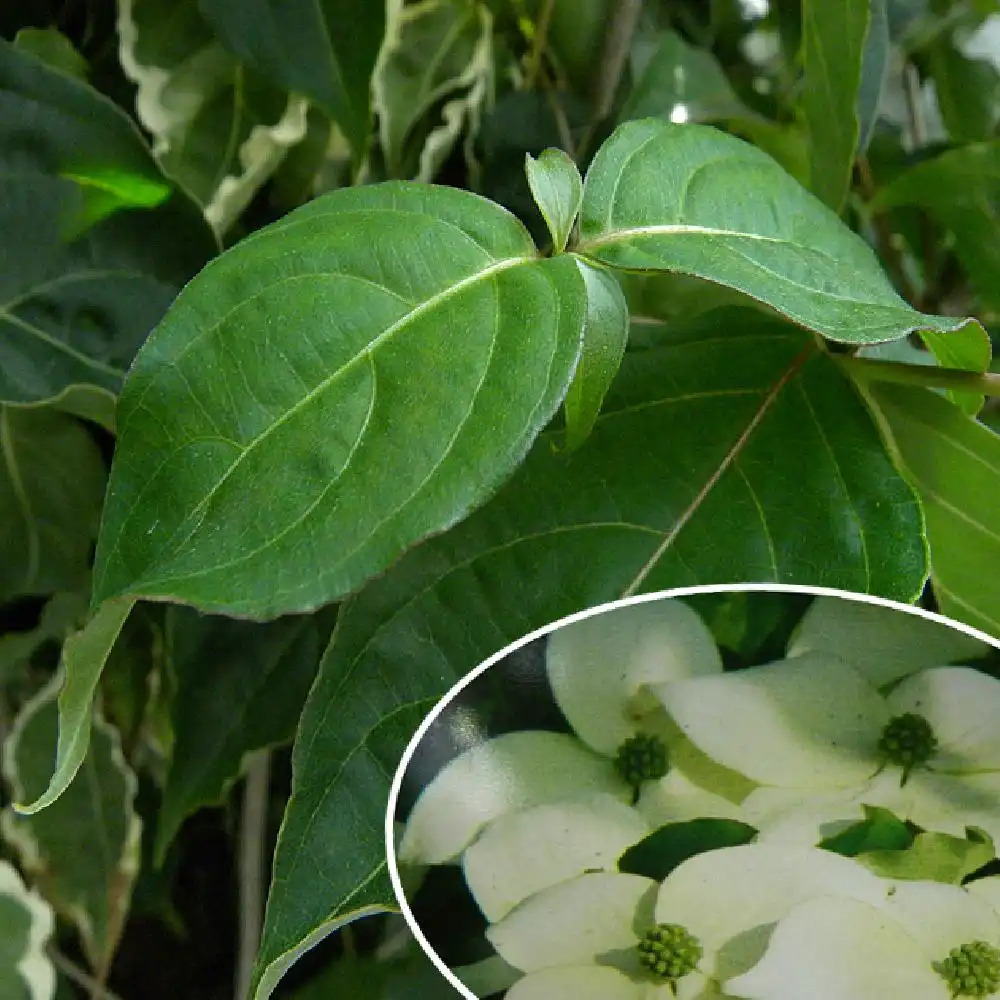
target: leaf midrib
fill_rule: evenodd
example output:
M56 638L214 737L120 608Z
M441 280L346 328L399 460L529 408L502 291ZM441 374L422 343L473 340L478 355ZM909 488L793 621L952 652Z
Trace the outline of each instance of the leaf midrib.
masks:
M455 295L481 281L489 280L497 274L517 266L538 261L532 256L505 258L494 262L427 298L388 326L346 362L325 377L242 448L240 453L212 487L176 528L168 548L175 550L181 547L197 529L200 522L198 518L222 486L227 482L248 456L252 453L278 429L310 403L329 389L340 377L371 357L378 346L427 312L431 311ZM111 554L116 553L124 533L120 533ZM192 525L185 536L177 540L187 525ZM154 568L148 567L145 576Z

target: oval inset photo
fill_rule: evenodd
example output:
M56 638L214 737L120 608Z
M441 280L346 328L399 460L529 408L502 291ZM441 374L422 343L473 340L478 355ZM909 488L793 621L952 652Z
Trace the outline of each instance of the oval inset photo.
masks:
M1000 653L985 635L926 612L841 592L755 586L682 592L622 603L566 620L515 644L477 669L435 709L409 747L394 783L386 829L394 886L412 930L437 966L464 997L515 1000L711 1000L728 997L756 1000L939 1000L1000 994Z

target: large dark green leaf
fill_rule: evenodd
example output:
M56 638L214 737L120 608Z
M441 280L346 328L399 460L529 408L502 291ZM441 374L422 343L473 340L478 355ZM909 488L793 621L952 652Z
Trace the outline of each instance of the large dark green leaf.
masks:
M354 589L423 537L453 524L493 492L515 467L563 398L579 356L586 292L576 261L568 255L541 260L521 223L494 204L459 190L394 183L335 192L306 206L217 259L185 289L137 359L119 404L120 433L95 569L96 601L125 592L181 601L206 609L262 617L318 606Z
M932 582L942 613L1000 637L1000 577L995 570L1000 563L1000 437L931 390L918 387L874 383L867 387L881 414L884 431L922 499L931 549Z
M359 748L404 706L434 699L483 659L537 627L631 591L739 580L770 580L829 585L912 600L922 587L926 570L921 514L914 496L889 461L867 412L851 385L805 333L751 311L713 313L689 331L671 330L667 347L629 354L588 440L573 454L554 450L560 431L544 433L520 470L491 502L452 531L424 543L342 607L338 627L305 708L296 743L294 791L278 845L259 975L357 902L390 901L380 829L391 769L379 770ZM401 727L393 752L398 760L407 740Z
M106 480L106 467L96 443L77 420L47 408L17 408L0 405L0 602L21 594L47 595L59 591L85 590L88 584L91 550L97 531Z
M1000 141L967 145L922 162L906 171L879 191L871 206L877 211L910 204L924 209L956 237L955 252L984 304L994 310L1000 309L1000 241L997 236L1000 219Z
M846 197L859 136L859 128L856 108L862 76L862 65L870 19L869 0L845 0L837 4L826 0L802 0L802 52L803 76L800 103L809 132L810 190L835 211L840 210Z
M760 150L704 125L672 125L656 120L642 120L621 126L595 157L586 178L580 225L580 253L617 267L639 270L672 270L699 276L737 289L769 305L797 323L834 340L859 344L900 338L915 330L954 331L973 321L917 313L896 294L869 246Z
M47 66L0 40L0 231L6 235L0 248L0 400L26 404L58 397L80 384L91 385L106 395L116 392L133 354L181 287L215 250L214 239L195 205L171 188L160 173L134 125L117 107L85 84Z
M155 854L160 861L184 819L201 806L220 802L239 776L246 757L259 748L290 742L332 624L325 616L295 616L264 624L201 615L189 609L172 607L167 615L175 688L172 709L174 744L158 819Z
M683 862L700 853L749 843L759 832L753 827L740 821L722 818L700 818L688 821L673 823L662 826L625 851L618 860L618 871L641 875L661 881Z
M381 693L369 707L351 702L358 721L339 716L343 704L338 698L324 706L311 696L305 712L311 721L305 746L298 744L292 761L298 777L295 809L314 809L313 817L301 826L281 832L282 843L292 856L288 875L295 892L307 891L297 907L282 895L276 907L269 901L266 915L267 939L262 943L254 979L255 998L268 997L287 968L307 949L340 927L363 916L394 911L396 907L387 872L384 831L387 790L403 748L434 703L434 699L408 700L406 679L398 678L388 690ZM343 781L328 782L327 775L303 774L303 765L311 766L313 752L325 752L343 773ZM325 840L323 851L313 850L316 836Z
M224 44L242 60L256 67L264 76L285 89L305 95L321 106L339 125L359 155L365 149L370 131L370 82L385 30L385 3L377 2L358 4L355 0L199 0L200 9Z

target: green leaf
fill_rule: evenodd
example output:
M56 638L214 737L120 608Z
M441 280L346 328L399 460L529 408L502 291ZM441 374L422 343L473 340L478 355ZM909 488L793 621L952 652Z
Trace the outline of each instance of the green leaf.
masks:
M648 117L656 117L675 122L700 122L730 119L755 119L759 117L738 98L721 65L709 50L686 43L676 32L666 31L650 39L638 38L633 47L632 66L635 81L619 115L619 121L623 122Z
M667 347L628 354L588 440L574 453L554 450L562 431L544 433L524 464L493 500L449 532L427 541L342 606L336 631L306 705L295 745L293 790L275 857L261 967L309 937L352 891L369 902L391 900L383 878L384 852L377 834L393 768L377 769L359 749L381 721L397 719L401 705L430 704L477 664L526 633L576 611L620 597L625 592L746 579L824 584L911 600L921 591L926 569L921 516L914 497L892 467L863 404L827 356L813 353L809 335L751 311L731 310L673 332Z
M903 851L913 844L915 835L905 823L887 809L862 805L865 819L850 826L836 834L821 841L818 847L849 857L877 851Z
M293 753L293 770L297 775L288 809L312 817L299 827L283 823L277 849L291 863L271 877L284 883L278 907L269 902L254 978L254 1000L267 999L288 967L304 952L342 925L364 916L396 910L385 857L384 828L388 784L413 733L433 705L433 700L409 700L406 677L360 677L352 672L342 676L343 687L329 686L329 667L323 684L314 685L306 704L299 733L308 733L304 744L300 735ZM302 760L318 752L332 765L329 774L312 775L302 771Z
M983 141L992 138L1000 117L1000 74L988 60L969 58L958 49L951 38L939 37L927 51L928 67L934 84L941 115L950 137L955 143Z
M353 590L425 536L453 524L489 496L514 468L562 400L578 359L586 298L583 279L569 256L540 260L523 226L501 208L464 191L397 183L342 190L318 199L224 254L187 287L136 359L118 410L120 431L96 561L96 602L121 593L153 595L216 611L259 617L312 608Z
M917 206L930 214L940 225L954 233L956 239L954 251L984 305L993 310L1000 310L1000 242L996 237L1000 214L1000 141L973 144L946 152L910 168L880 190L871 203L872 210L879 211L906 205Z
M352 0L199 0L199 9L224 45L241 60L255 67L268 81L290 92L302 94L321 106L338 124L351 143L357 160L361 158L370 134L370 83L385 30L385 4L381 2L358 4Z
M372 83L374 109L378 118L379 142L389 177L431 181L469 120L476 120L493 74L492 41L492 19L486 6L469 0L424 0L414 3L390 2L386 37ZM431 122L441 118L443 124L432 127Z
M954 334L944 335L926 331L922 333L921 337L936 361L941 366L985 373L990 364L992 351L990 338L982 328L971 325ZM958 391L947 391L948 398L967 414L976 415L982 407L986 397L977 393Z
M79 627L86 616L87 597L79 593L56 593L45 605L34 628L6 632L0 636L0 685L12 678L17 668L27 666L31 658L40 647L48 641L55 640L61 646L67 635Z
M618 861L618 868L621 872L635 874L661 881L685 860L706 851L745 844L753 840L758 831L753 827L739 821L721 818L700 818L692 821L668 824L656 830L627 850Z
M106 481L106 470L99 448L85 428L74 419L47 408L17 408L0 405L0 602L18 595L45 595L60 591L85 590L88 583L91 548L96 537Z
M869 0L847 0L833 5L827 0L802 0L802 54L803 74L800 103L809 134L810 172L809 186L813 193L832 209L839 213L846 197L859 138L859 127L856 111L862 76L862 64L870 17Z
M308 103L302 97L291 97L243 65L223 49L198 11L197 0L118 0L118 25L121 65L127 77L137 85L136 109L139 120L154 138L153 152L164 171L194 196L217 233L226 231L284 159L289 148L304 138Z
M21 785L30 794L38 796L33 800L15 799L15 806L22 814L30 816L52 805L70 785L85 759L90 739L94 693L103 667L133 605L133 600L125 598L107 602L100 607L84 627L67 638L63 647L61 664L62 684L58 697L59 726L54 768L49 753L45 773L47 781L40 783L34 779Z
M537 159L526 153L525 170L530 190L545 222L552 240L552 254L558 254L564 251L578 214L582 198L582 180L574 161L562 150L550 148L543 151Z
M80 933L83 950L98 980L104 981L122 931L138 866L141 823L133 808L137 782L122 755L118 733L98 716L93 719L93 737L83 766L85 780L74 783L62 798L43 814L26 818L7 808L0 818L0 829L55 910L74 924ZM21 710L4 745L3 774L17 800L39 795L48 781L56 736L58 680L52 681Z
M27 27L19 30L14 39L15 47L35 57L53 68L80 79L85 79L88 71L87 63L67 37L55 28L39 28Z
M566 447L571 450L579 447L590 433L609 387L620 366L629 335L628 307L619 284L610 273L577 260L587 288L587 313L581 357L564 401L566 420Z
M283 989L281 996L290 1000L330 1000L334 998L367 1000L454 1000L455 990L444 978L408 932L400 915L384 920L383 945L374 952L361 954L345 952L329 962L326 968L310 979L307 984L294 990ZM475 990L476 995L486 996L497 990L486 992ZM509 975L503 989L512 983Z
M547 53L576 92L591 96L597 84L595 69L604 49L608 27L616 15L618 7L616 0L552 0L547 35ZM548 0L525 0L524 7L533 19L532 31L537 32L542 10Z
M942 613L1000 637L1000 579L994 569L1000 562L1000 507L997 503L1000 487L1000 436L961 412L941 395L927 389L871 382L866 390L873 402L888 443L922 499L931 551L932 584Z
M57 399L79 385L90 385L110 400L134 354L178 290L214 251L214 240L195 205L167 185L129 117L95 91L0 40L0 231L16 235L16 253L7 254L0 272L0 400L22 404Z
M858 128L857 152L862 153L867 150L877 123L883 88L892 54L892 44L887 7L892 0L868 0L869 8L868 26L864 45L855 112Z
M653 119L622 125L600 149L586 176L578 252L615 267L639 270L671 270L699 276L747 293L799 324L840 342L861 343L900 338L915 330L956 331L974 320L928 316L911 309L895 292L870 248L766 155L746 143L703 125L670 125Z
M994 859L995 853L993 842L984 832L975 828L967 828L967 838L962 838L935 832L925 832L917 834L911 846L901 850L878 850L859 854L857 860L881 877L917 880L929 880L958 885L967 877Z
M33 891L28 891L15 868L4 860L0 860L0 995L9 1000L50 1000L54 993L56 978L55 971L44 949L54 930L54 918L51 908Z
M168 642L176 688L172 708L174 746L158 817L154 857L161 865L167 849L185 818L201 806L222 802L228 790L240 775L246 758L256 750L291 742L332 624L328 616L287 618L265 624L202 616L189 609L171 608L168 614Z

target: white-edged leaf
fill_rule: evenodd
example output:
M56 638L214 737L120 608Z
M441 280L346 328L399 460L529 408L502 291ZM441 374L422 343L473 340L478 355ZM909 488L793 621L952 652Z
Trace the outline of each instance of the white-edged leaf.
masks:
M54 929L54 917L51 908L35 891L29 891L14 867L0 858L0 995L7 1000L51 1000L55 993L56 979L54 967L45 953L44 948Z
M290 96L239 62L223 48L199 13L196 0L118 0L119 57L126 76L137 86L136 111L140 121L153 137L153 152L162 168L196 198L216 233L225 232L282 161L289 148L305 138L308 102L300 96Z
M99 980L105 978L122 931L139 865L140 820L133 807L137 786L136 778L124 759L117 731L97 715L93 719L93 734L83 767L84 779L73 784L54 806L37 816L20 816L8 807L0 817L0 831L50 904L79 930L83 952ZM48 782L57 723L58 679L54 679L22 708L3 747L2 773L15 798L35 797Z
M475 123L493 73L492 17L486 5L475 0L428 0L407 4L392 0L388 5L386 35L372 81L373 104L378 120L379 142L389 177L430 181L460 136L467 121ZM435 109L439 107L440 124L434 124Z

